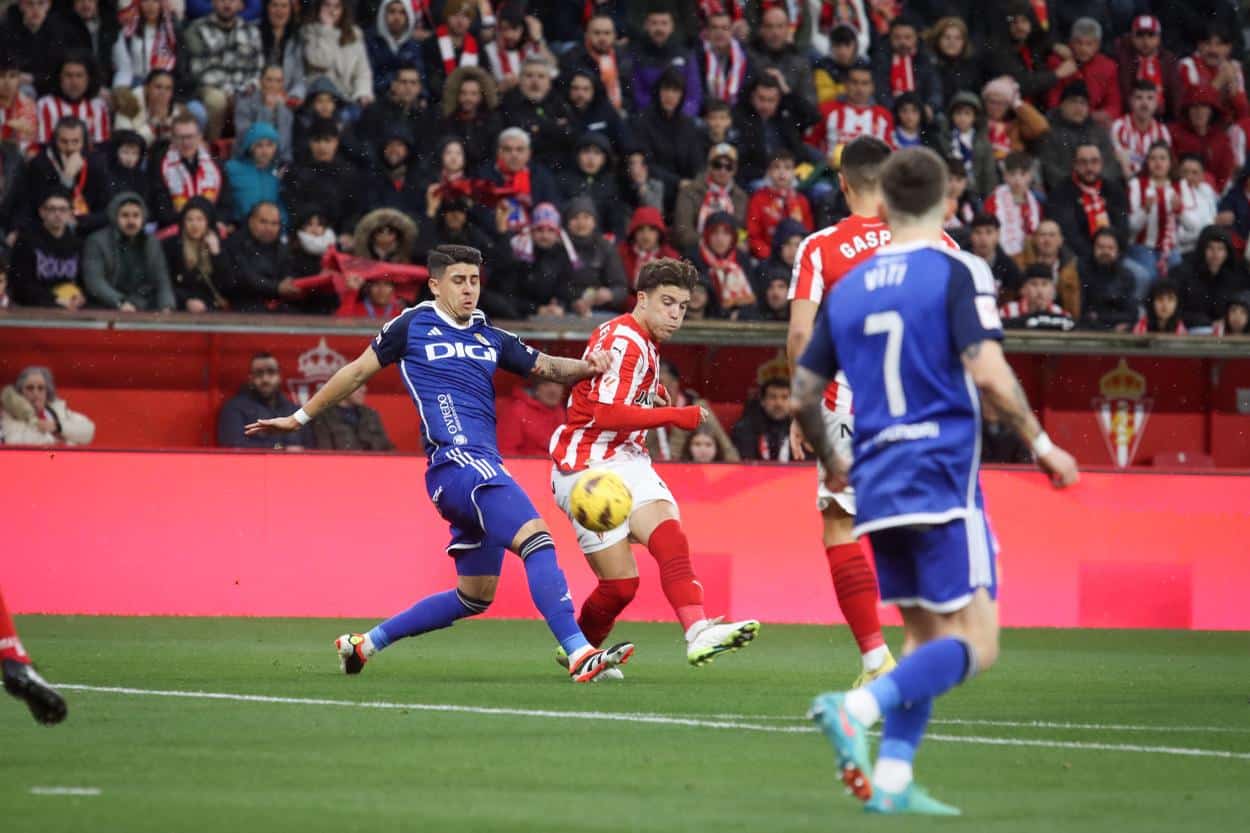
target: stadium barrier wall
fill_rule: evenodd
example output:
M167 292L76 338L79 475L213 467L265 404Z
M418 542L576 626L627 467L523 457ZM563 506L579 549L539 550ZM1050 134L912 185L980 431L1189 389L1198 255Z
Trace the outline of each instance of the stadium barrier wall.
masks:
M454 582L453 564L442 552L448 532L424 493L424 460L409 456L205 452L175 453L0 450L0 499L5 518L0 578L9 608L22 613L150 615L382 617ZM997 469L983 473L991 522L1001 543L1002 621L1009 626L1250 629L1250 476L1088 472L1076 489L1057 493L1038 472ZM711 611L772 622L819 623L840 621L821 547L812 466L662 465L659 470L679 499ZM585 599L595 580L579 554L568 523L551 500L548 464L534 459L507 464L551 525L575 598ZM639 549L642 589L627 618L662 621L671 617L649 555ZM519 564L510 557L492 617L533 616Z

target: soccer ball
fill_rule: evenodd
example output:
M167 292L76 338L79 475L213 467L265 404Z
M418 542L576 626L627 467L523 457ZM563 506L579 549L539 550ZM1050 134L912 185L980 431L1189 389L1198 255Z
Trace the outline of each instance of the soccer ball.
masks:
M594 532L602 533L617 528L626 522L632 509L632 496L628 487L621 477L609 471L592 469L581 475L574 485L570 497L570 506L574 519L583 527Z

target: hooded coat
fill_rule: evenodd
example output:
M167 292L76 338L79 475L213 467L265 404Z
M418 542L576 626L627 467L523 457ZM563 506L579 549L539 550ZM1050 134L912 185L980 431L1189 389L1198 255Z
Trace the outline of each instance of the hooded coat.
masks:
M1187 328L1209 327L1222 316L1229 301L1235 294L1250 289L1250 279L1241 260L1237 256L1227 231L1217 226L1210 226L1202 232L1195 248L1169 276L1179 285L1179 312ZM1213 274L1208 268L1205 256L1206 246L1212 242L1218 242L1227 249L1227 257L1219 271Z
M276 158L281 163L289 163L293 158L293 134L295 117L291 109L282 103L272 108L266 106L263 92L258 88L247 94L240 96L236 101L234 113L235 123L235 135L246 137L254 124L267 123L274 127L277 135L278 152ZM242 142L236 142L234 148L234 158L245 158L247 152L242 147Z
M280 135L271 123L260 121L252 124L241 141L237 142L238 157L225 162L225 171L232 188L233 200L232 210L227 219L235 223L244 222L255 203L266 201L278 203L282 216L284 227L288 222L287 212L280 199L280 181L276 173L279 159L277 155L265 169L257 168L251 157L252 146L259 141L266 139L280 144Z
M136 203L142 208L145 222L148 216L148 207L140 195L128 192L117 195L110 202L107 210L110 226L92 234L87 238L83 252L82 269L84 286L91 301L104 307L116 309L128 302L138 310L173 310L175 302L165 259L159 241L141 228L133 238L122 236L118 223L118 213L123 206Z
M667 226L659 209L652 206L640 206L634 211L625 236L616 246L626 278L628 290L632 293L635 285L640 264L640 256L634 244L634 236L641 227L650 226L659 231L658 257L679 258L680 254L670 245ZM632 307L632 302L627 302L627 306Z
M1222 193L1234 173L1236 164L1232 146L1227 134L1226 116L1221 107L1219 94L1212 88L1204 85L1194 88L1182 103L1177 120L1168 126L1172 139L1172 149L1175 157L1180 158L1187 154L1196 154L1202 158L1207 173L1216 181L1216 191ZM1191 107L1200 104L1210 105L1212 113L1207 133L1199 135L1190 125L1188 112Z
M631 50L632 72L630 83L633 95L632 109L636 112L642 112L648 109L658 97L658 82L662 75L671 70L683 80L685 96L680 108L683 113L692 119L699 116L702 106L702 81L697 59L691 51L685 48L679 32L675 31L664 44L658 46L647 36L640 31L639 37L634 38Z
M694 178L703 165L700 135L695 123L680 104L672 115L663 112L657 95L635 119L631 127L635 149L643 152L653 174L663 182L667 193L676 194L680 180Z
M568 201L578 196L588 197L594 204L601 231L619 236L625 231L625 208L619 192L610 142L601 134L591 134L581 139L573 156L573 161L557 178L557 184L562 200ZM586 174L577 163L576 155L587 146L595 146L604 152L606 159L604 166L595 174Z
M391 83L399 68L406 66L416 67L420 71L424 69L423 47L412 35L416 22L411 3L403 0L386 0L378 5L375 27L366 34L366 47L369 63L372 67L375 98L380 100L387 97ZM404 11L407 20L405 28L398 37L392 36L387 28L385 19L388 6L397 2Z
M150 175L146 169L148 144L138 132L127 130L117 130L112 134L106 155L107 166L109 173L109 190L110 198L125 192L133 192L139 194L147 203L150 199L150 193L152 184ZM118 151L125 144L140 147L140 159L134 167L128 168L119 163Z
M30 74L33 78L37 95L52 93L55 83L54 70L65 52L73 50L91 50L91 43L84 30L79 30L66 23L59 14L49 13L42 26L36 32L32 32L23 24L19 4L15 2L8 7L4 23L0 30L0 48L14 59L22 72Z
M612 300L607 304L594 307L597 312L619 312L623 309L627 292L627 281L621 260L615 249L597 228L589 235L584 237L575 235L570 231L569 236L579 261L574 267L569 289L569 298L576 300L589 290L608 288L612 294ZM590 212L598 218L593 202L588 196L582 195L571 200L564 216L569 217L578 212Z
M1080 262L1079 268L1081 287L1081 326L1090 329L1113 329L1119 325L1133 325L1137 318L1137 304L1135 298L1135 280L1120 258L1111 266L1102 266L1091 257Z

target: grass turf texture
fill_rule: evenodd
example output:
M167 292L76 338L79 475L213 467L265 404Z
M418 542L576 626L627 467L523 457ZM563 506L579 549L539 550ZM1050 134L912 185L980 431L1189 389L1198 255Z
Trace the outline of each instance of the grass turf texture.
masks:
M390 648L353 679L338 674L332 637L365 624L318 620L158 619L22 617L18 626L47 676L56 683L358 701L673 715L714 722L717 714L779 731L322 705L191 699L70 690L70 720L56 728L37 727L17 701L0 700L0 807L5 831L472 831L789 831L955 827L981 831L1224 831L1241 828L1250 776L1250 640L1246 634L1080 631L1008 631L1000 666L939 702L934 718L1145 726L1136 730L937 723L931 731L949 736L1233 751L1242 758L1187 757L1163 752L1034 747L930 740L921 750L917 775L937 796L964 808L964 820L867 819L836 782L830 749L800 718L814 693L846 684L858 670L852 640L844 628L766 626L756 644L700 670L687 667L676 626L625 624L613 635L640 645L623 684L572 686L553 663L551 642L539 622L473 621ZM32 795L36 786L99 787L100 796Z

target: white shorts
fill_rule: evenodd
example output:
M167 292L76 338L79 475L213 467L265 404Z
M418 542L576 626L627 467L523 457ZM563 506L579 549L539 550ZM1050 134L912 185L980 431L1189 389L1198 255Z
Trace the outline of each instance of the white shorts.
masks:
M836 413L823 404L821 409L826 431L826 436L838 453L849 459L852 455L854 420L853 415ZM855 491L848 485L842 492L836 493L829 490L825 484L826 471L818 459L817 464L818 478L817 507L823 513L831 503L836 503L844 511L853 517L856 513Z
M649 458L635 458L625 460L604 462L593 465L592 469L610 471L621 477L631 492L633 502L631 514L643 505L658 501L667 501L677 507L676 501L668 487L655 471ZM598 552L628 538L630 533L628 520L620 526L603 533L593 532L580 525L572 515L569 501L572 488L584 471L565 473L553 466L552 473L552 489L557 504L568 516L577 534L580 548L586 554Z

